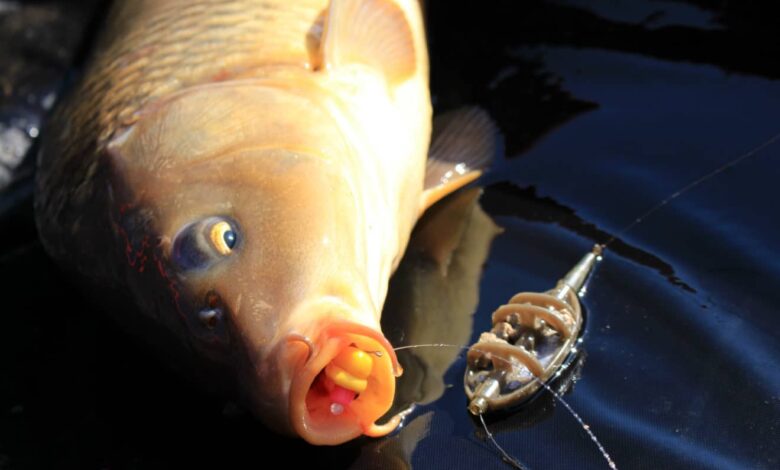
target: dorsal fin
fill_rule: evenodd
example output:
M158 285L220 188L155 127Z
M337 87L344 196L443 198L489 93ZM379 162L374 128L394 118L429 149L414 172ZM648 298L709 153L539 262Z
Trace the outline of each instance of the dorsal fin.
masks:
M414 74L417 64L414 45L414 39L409 22L403 10L393 0L332 0L325 21L320 53L321 62L325 68L334 68L343 65L358 63L370 66L382 71L390 83L399 83L409 78Z
M433 123L433 131L427 166L421 211L425 210L443 197L478 178L492 160L495 153L498 136L497 128L487 113L479 107L468 107L448 112L436 117Z

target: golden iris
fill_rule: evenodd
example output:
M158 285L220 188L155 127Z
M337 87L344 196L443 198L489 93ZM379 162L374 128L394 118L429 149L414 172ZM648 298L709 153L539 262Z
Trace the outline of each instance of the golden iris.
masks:
M222 255L229 255L235 246L237 239L236 233L228 222L221 221L214 224L209 231L209 237L212 244L218 253Z

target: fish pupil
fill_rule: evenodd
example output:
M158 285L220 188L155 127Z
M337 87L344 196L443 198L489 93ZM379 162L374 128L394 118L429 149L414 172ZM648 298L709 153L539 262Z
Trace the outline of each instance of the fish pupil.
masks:
M223 235L223 239L227 247L231 249L234 248L236 243L237 239L236 233L232 230L226 230Z

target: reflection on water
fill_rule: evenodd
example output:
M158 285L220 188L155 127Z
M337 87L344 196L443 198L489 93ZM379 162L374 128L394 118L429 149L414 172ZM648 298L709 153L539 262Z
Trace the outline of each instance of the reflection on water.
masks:
M479 300L479 284L483 265L488 255L491 241L501 231L485 213L477 202L482 190L472 189L456 193L431 209L420 222L414 232L407 252L391 282L388 298L382 317L382 327L392 344L399 346L439 343L467 346L472 333L473 316ZM397 385L396 409L403 409L412 404L428 404L439 398L445 390L444 374L463 351L453 348L428 347L403 350L398 353L404 372Z
M776 134L780 120L780 44L775 40L776 16L750 2L601 2L528 0L518 15L516 0L483 2L427 1L432 63L432 87L438 111L475 103L488 109L503 132L508 159L497 162L485 183L484 209L506 232L489 242L494 232L474 244L489 252L480 284L476 284L481 261L462 271L463 291L438 284L448 249L412 263L407 275L425 277L440 295L411 291L409 298L391 294L384 322L396 344L446 341L467 345L475 340L493 309L519 290L545 290L589 248L686 183ZM589 312L584 339L589 361L567 400L591 427L621 468L772 469L780 467L780 383L777 308L780 303L780 224L774 187L780 178L777 147L689 193L612 246L591 283L585 302ZM400 406L421 402L400 432L383 440L362 439L337 448L319 448L271 434L246 414L223 413L224 404L183 382L127 338L76 294L36 245L29 190L13 201L3 194L0 213L0 282L5 292L0 347L0 468L263 468L270 448L294 465L336 468L407 468L495 468L501 461L469 416L462 387L462 363L454 350L406 356L409 385L399 385ZM604 461L577 423L544 393L530 407L488 422L501 445L531 468L605 468ZM4 63L21 48L33 62L31 86L62 81L62 56L45 54L48 40L25 39L23 34L0 51L2 78L25 77ZM14 13L8 6L57 4L83 19L89 3L41 0L33 2L0 2L0 16ZM85 23L80 19L59 44L68 49ZM392 310L411 314L393 329L388 318ZM16 85L0 101L20 103ZM461 312L442 323L446 308ZM404 288L400 274L392 291ZM417 301L423 310L407 309Z
M369 443L362 447L360 455L350 467L354 470L379 468L389 470L404 470L412 468L411 462L413 453L419 442L427 437L430 431L433 412L428 412L405 422L401 429L389 437Z
M521 430L531 428L550 418L555 409L555 397L553 393L561 397L565 394L575 390L576 381L580 378L587 356L586 348L579 348L577 353L568 358L559 375L548 383L550 394L547 390L538 392L527 402L521 406L486 415L485 419L491 433L498 435L504 433L510 433ZM486 437L483 429L479 427L478 420L472 417L476 428L475 434L482 439Z

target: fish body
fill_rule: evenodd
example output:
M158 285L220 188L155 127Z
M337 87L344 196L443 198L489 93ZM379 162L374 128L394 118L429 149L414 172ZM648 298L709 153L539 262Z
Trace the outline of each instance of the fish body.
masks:
M441 196L473 179L477 173L462 162L426 163L432 129L426 46L419 4L413 0L316 0L222 1L148 0L116 3L84 79L53 116L40 158L36 190L36 218L46 251L88 287L119 322L155 346L172 362L233 393L271 428L298 435L315 444L337 444L363 434L379 436L397 427L398 417L383 425L375 423L391 406L399 365L378 324L390 276L407 244L412 227L422 211ZM323 370L334 361L347 365L343 381L325 379ZM354 349L371 357L364 376L351 376L360 361L345 353ZM473 114L462 119L466 129L482 129ZM347 396L341 408L334 409L334 396ZM357 382L368 384L360 388L344 389Z

